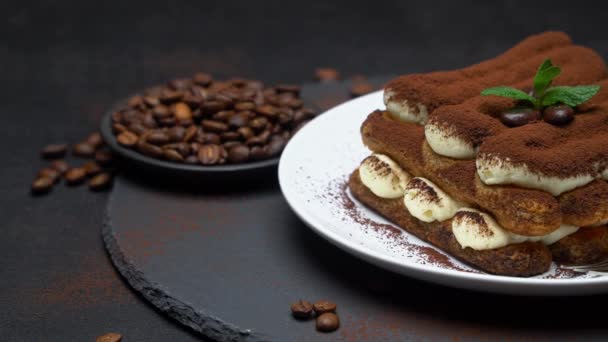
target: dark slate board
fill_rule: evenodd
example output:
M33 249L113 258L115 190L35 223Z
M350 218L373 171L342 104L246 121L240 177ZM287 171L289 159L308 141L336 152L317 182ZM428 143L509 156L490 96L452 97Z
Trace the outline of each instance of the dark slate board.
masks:
M354 341L450 339L465 338L482 339L543 337L549 339L607 332L602 317L588 309L607 297L559 298L522 298L473 293L425 283L397 275L370 265L336 248L312 232L293 214L281 195L276 179L276 169L260 179L252 179L247 189L242 185L228 189L215 185L202 187L168 184L158 177L142 177L129 170L116 182L108 206L102 237L116 267L131 286L161 311L200 334L222 341L284 341L339 340ZM301 322L290 317L289 304L301 298L309 300L329 299L338 303L342 326L337 332L326 334L315 332L314 321ZM337 100L330 96L326 103Z

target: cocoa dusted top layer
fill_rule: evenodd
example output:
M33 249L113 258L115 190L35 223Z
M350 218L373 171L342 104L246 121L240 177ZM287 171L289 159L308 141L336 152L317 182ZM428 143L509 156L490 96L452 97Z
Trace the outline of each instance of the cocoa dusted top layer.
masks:
M543 190L557 195L589 183L596 179L608 179L608 153L605 146L608 141L608 81L603 81L606 77L606 66L602 58L594 51L585 47L572 45L567 35L559 32L548 32L530 37L498 57L464 69L453 71L403 76L389 83L385 89L387 108L395 118L425 124L425 139L435 153L457 159L477 159L477 170L482 181L487 184L511 184ZM515 128L506 127L498 118L500 113L517 105L514 100L490 96L479 96L482 89L499 85L506 85L527 91L531 88L533 75L540 64L548 58L561 67L562 72L554 81L554 85L565 85L600 84L602 91L588 103L580 106L575 120L566 126L556 127L543 122L538 122ZM410 109L409 116L402 113Z

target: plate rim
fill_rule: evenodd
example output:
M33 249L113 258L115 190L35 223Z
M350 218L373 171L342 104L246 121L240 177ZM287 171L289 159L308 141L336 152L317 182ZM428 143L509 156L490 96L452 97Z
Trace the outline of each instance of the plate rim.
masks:
M551 279L515 277L496 275L485 273L475 273L449 269L437 268L426 268L422 265L412 262L403 262L394 257L376 252L369 247L358 244L341 235L327 229L323 229L323 224L316 217L305 210L299 204L295 193L290 190L289 179L286 169L292 155L292 149L306 139L307 133L321 125L333 115L338 115L344 107L349 107L373 97L382 98L382 89L361 97L344 102L324 112L310 122L288 142L279 161L278 174L280 188L288 204L298 217L305 222L308 227L336 246L344 250L378 266L398 272L405 275L406 273L398 270L407 270L409 274L414 273L419 274L419 278L428 280L428 276L456 278L460 281L480 281L497 285L526 286L542 287L549 286L553 288L559 287L564 288L604 285L608 285L608 277L582 278L559 278ZM433 248L453 258L455 258L450 254L429 243ZM404 230L406 234L413 235ZM608 291L608 287L604 290Z

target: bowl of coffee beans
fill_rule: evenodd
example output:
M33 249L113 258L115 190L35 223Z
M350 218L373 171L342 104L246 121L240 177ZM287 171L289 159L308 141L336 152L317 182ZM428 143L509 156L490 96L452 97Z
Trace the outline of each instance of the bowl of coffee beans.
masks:
M295 85L279 85L267 88L261 81L241 79L215 80L207 73L198 73L190 78L174 79L161 86L152 87L132 96L113 107L103 118L101 131L110 148L125 159L136 162L142 166L190 175L242 174L251 171L276 167L280 154L288 141L298 130L316 115L315 111L304 107L300 94L300 87Z

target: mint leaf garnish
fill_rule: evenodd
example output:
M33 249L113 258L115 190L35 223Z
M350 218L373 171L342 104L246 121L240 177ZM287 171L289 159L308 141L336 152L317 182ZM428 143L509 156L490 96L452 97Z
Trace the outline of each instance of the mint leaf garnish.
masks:
M513 87L503 86L488 88L481 92L482 96L493 95L529 102L536 109L541 110L545 107L561 103L573 107L580 105L587 101L599 92L601 86L595 85L567 87L569 86L560 86L552 87L551 84L554 78L558 76L561 72L560 68L553 65L550 59L546 59L539 67L533 81L533 94L531 95Z
M555 66L553 66L551 60L547 59L542 63L537 72L534 78L533 82L534 94L543 94L550 85L553 79L561 73L561 69Z
M600 85L592 85L588 86L577 86L573 87L565 86L558 86L549 88L545 93L542 99L541 105L544 107L553 105L558 103L562 103L572 107L575 107L587 101L595 95L597 94L600 89Z
M487 96L492 95L510 98L518 100L522 100L531 102L532 104L536 106L537 99L534 97L518 89L512 87L502 86L497 86L499 87L488 88L482 91L481 95Z

